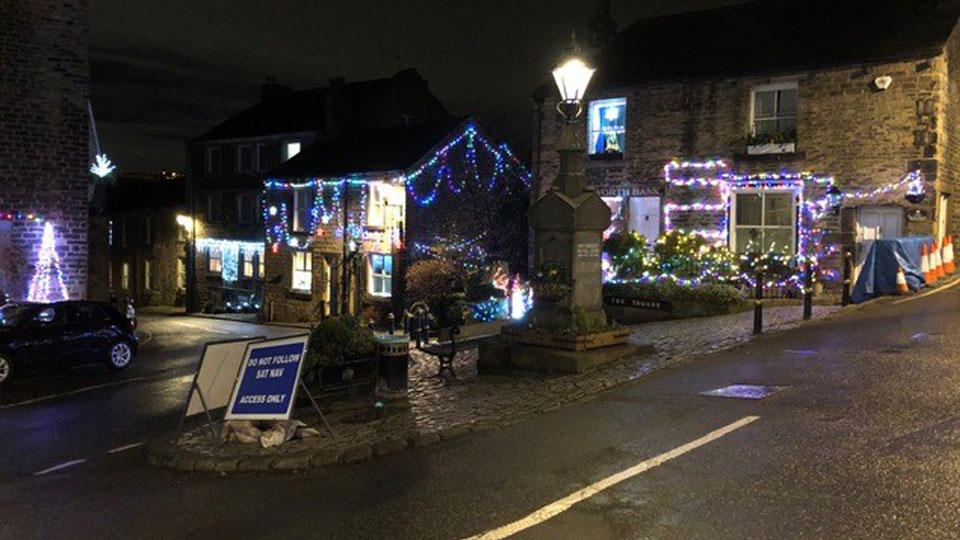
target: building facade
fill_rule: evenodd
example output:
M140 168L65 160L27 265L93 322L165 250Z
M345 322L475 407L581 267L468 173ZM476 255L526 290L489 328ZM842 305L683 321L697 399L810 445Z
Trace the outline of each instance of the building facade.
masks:
M0 171L0 283L0 289L15 299L55 300L62 297L85 298L88 293L88 187L90 183L88 134L89 62L86 1L53 2L40 0L28 2L5 2L0 9ZM46 224L52 228L52 236L46 237L59 257L42 256Z
M960 41L956 26L960 10L954 2L837 2L770 0L641 21L625 29L599 56L596 80L589 90L586 111L587 172L592 183L613 208L616 221L651 240L668 230L702 231L740 253L751 249L820 256L826 277L837 278L840 250L863 256L871 240L912 235L944 236L956 230L957 154L960 148ZM555 98L541 99L537 112L534 175L538 194L548 190L557 170L555 147L560 125L553 112ZM839 217L823 210L830 185L841 191ZM812 233L817 235L818 253L802 252Z

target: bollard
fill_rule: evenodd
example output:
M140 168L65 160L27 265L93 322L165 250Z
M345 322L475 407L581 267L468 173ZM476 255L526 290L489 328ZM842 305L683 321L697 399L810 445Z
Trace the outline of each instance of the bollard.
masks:
M812 313L812 297L813 287L812 278L813 274L811 261L808 259L805 264L804 289L803 312L803 320L807 320L811 319Z
M396 325L395 316L392 312L390 313L389 313L387 317L389 322L389 333L390 335L394 335L396 329Z
M848 306L851 302L851 285L852 263L852 253L848 251L844 254L843 277L842 295L841 306Z
M762 272L758 270L756 274L755 308L754 313L754 323L753 334L757 335L762 333L762 301L763 291Z

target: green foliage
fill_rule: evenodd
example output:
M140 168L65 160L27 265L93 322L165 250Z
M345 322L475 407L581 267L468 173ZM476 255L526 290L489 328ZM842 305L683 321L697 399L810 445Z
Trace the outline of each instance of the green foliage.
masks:
M356 318L345 316L324 319L312 329L307 356L308 365L313 366L319 365L324 366L349 358L364 356L373 352L375 348L375 344L372 331L362 326Z
M463 292L463 276L455 265L447 261L435 259L428 259L419 261L411 265L407 272L407 296L410 303L422 301L432 304L441 298Z
M734 278L737 274L737 264L735 256L728 247L711 245L702 235L671 231L660 236L657 241L654 250L659 260L659 273L666 274L685 279L701 279L707 281L726 281Z
M612 234L608 239L604 241L603 249L610 257L610 261L616 272L616 278L627 279L639 277L645 272L657 272L658 260L648 246L645 238L638 233L625 231Z
M572 289L572 282L566 269L555 262L545 262L536 269L531 280L531 285L533 292L534 300L538 299L547 302L556 302L569 295Z

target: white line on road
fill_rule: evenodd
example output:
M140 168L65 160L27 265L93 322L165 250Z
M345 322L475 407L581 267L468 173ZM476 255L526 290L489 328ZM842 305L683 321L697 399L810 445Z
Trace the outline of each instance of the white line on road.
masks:
M88 460L84 459L78 459L70 461L33 473L34 476L39 476L44 475L48 473L67 468L79 464L84 463Z
M141 442L137 442L123 446L112 449L107 451L108 454L112 454L121 452L142 446L145 443Z
M707 434L700 438L652 458L639 463L625 470L605 478L535 511L524 518L499 528L488 531L480 535L470 537L464 540L500 540L546 521L565 511L575 504L621 482L662 464L722 437L759 419L759 416L748 416Z
M232 332L226 331L208 328L203 326L184 322L174 321L173 324L203 331L213 333L229 335L234 333Z
M923 297L935 294L942 291L949 289L960 284L960 280L957 280L945 286L934 289L918 295L894 301L890 305L895 305L911 301L916 300Z
M10 408L46 401L99 389L152 379L161 380L166 377L161 376L142 376L82 388L63 393L39 397L14 403L8 404L0 405L0 410ZM170 378L172 380L188 381L193 379L195 375L191 374L178 377Z

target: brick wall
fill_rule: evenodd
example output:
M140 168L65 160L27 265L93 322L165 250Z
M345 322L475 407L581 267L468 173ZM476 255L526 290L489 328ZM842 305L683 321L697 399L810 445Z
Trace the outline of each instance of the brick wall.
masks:
M87 0L13 0L0 4L0 186L0 211L38 212L54 225L65 283L72 298L85 298L87 291L88 251L88 95L89 67L86 16ZM14 228L13 246L28 263L28 277L36 260L42 228L21 224ZM27 293L23 276L18 276L11 293L22 298Z

